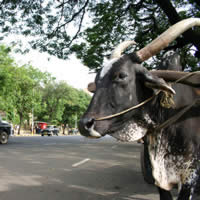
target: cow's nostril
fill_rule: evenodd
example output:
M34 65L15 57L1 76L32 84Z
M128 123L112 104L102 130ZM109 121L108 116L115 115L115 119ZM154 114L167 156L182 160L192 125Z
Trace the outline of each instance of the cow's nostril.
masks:
M100 138L101 136L101 135L97 130L96 131L94 126L95 124L95 119L93 118L88 117L88 118L86 117L84 117L80 119L79 124L78 123L80 133L84 136L88 136L87 137L89 136L95 138Z
M80 133L85 136L91 136L91 132L93 131L94 133L93 128L95 120L92 118L88 117L84 117L80 119L78 126Z
M94 119L92 118L87 119L87 122L85 123L85 127L88 129L89 129L93 126L94 122Z

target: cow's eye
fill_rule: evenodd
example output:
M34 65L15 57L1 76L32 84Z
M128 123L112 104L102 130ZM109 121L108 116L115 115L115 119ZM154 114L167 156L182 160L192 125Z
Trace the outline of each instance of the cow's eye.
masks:
M116 82L122 82L127 79L125 78L129 75L128 74L124 72L120 72L116 74L113 76L113 81Z
M123 72L120 72L118 76L118 78L122 80L126 78L128 76L127 73Z

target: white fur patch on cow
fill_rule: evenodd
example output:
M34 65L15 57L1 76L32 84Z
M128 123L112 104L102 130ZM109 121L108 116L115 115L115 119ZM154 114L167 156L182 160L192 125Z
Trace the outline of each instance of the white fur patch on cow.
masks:
M128 121L123 128L118 131L114 132L116 133L111 134L111 136L121 141L125 142L136 141L140 139L145 136L145 135L147 131L147 127L146 129L145 125L154 125L154 122L150 119L149 115L146 114L143 121L137 122L133 120Z
M156 185L166 190L171 190L174 185L178 184L180 190L181 185L186 184L184 183L192 184L195 179L196 181L197 173L196 169L195 169L191 167L193 163L194 159L193 155L188 155L188 159L187 157L186 159L184 155L177 155L173 154L176 152L171 152L171 148L169 143L166 141L162 142L162 133L160 133L157 137L152 139L152 136L149 136L151 141L155 141L156 146L153 145L155 144L149 146L149 152L152 168L152 173L155 180L155 185Z
M113 137L119 140L124 142L135 141L141 139L146 134L147 130L147 129L139 125L133 121L132 120L128 122L127 122L123 128L123 129L120 130L115 132L115 133L111 135Z
M101 79L105 76L112 67L113 66L113 62L114 63L120 58L114 58L110 60L106 60L104 63L104 65L101 71L100 76Z
M174 184L177 184L182 181L181 180L180 176L177 172L176 166L174 166L172 157L166 158L164 158L165 155L163 151L160 151L155 157L155 151L150 151L150 158L152 166L152 173L155 180L155 185L156 185L166 190L171 190ZM167 162L169 166L165 166Z

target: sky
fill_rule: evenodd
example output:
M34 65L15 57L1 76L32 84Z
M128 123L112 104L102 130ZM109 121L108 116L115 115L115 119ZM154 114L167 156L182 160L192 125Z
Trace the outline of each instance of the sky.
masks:
M55 76L57 80L63 80L67 82L67 83L75 88L79 89L83 89L87 88L88 83L93 82L95 77L95 73L89 73L89 69L85 66L73 55L67 60L62 60L57 58L53 56L50 56L46 53L41 53L35 50L30 50L30 51L27 55L15 54L13 52L13 57L14 57L17 64L21 65L29 63L34 67L40 68L39 69L43 72L47 71L47 72L51 73L54 78ZM47 59L50 58L50 60Z
M79 89L86 89L88 85L88 83L93 82L95 78L95 73L93 73L89 72L89 68L83 65L75 56L76 55L72 55L66 60L58 59L57 57L53 56L51 56L47 53L40 53L39 51L30 49L29 53L23 55L19 53L16 53L12 52L12 57L14 57L15 62L19 65L28 64L28 63L44 72L48 72L59 81L63 80L73 87ZM9 44L13 39L17 40L21 39L23 41L23 45L26 46L28 45L28 39L27 39L23 36L9 35L11 36L7 37L3 40L3 44L10 46Z

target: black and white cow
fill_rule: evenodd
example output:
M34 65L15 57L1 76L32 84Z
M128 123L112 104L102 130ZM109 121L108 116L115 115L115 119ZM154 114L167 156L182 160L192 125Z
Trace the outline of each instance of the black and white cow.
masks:
M96 77L95 86L90 86L95 93L87 110L79 122L79 129L82 135L92 137L99 138L108 134L122 141L135 141L144 137L146 138L155 184L158 188L161 200L173 200L170 191L174 185L178 185L179 191L178 200L191 199L200 174L200 108L195 104L189 110L189 106L194 103L194 101L200 97L200 79L196 76L182 81L182 83L177 83L172 86L167 84L164 80L174 81L183 76L185 72L167 71L159 71L151 72L142 66L141 63L159 52L186 30L194 26L200 26L200 19L195 19L191 18L182 21L171 27L148 45L139 51L125 55L120 55L132 42L126 42L119 45L114 51L109 61L103 67ZM174 105L170 108L161 106L160 101L164 93L173 96ZM179 116L176 120L172 120L170 125L164 127L158 130L156 128L163 124L166 120L170 119L180 113L184 108L188 108L188 111ZM117 116L114 114L124 111L128 111ZM163 91L157 95L154 93L158 90ZM196 88L186 85L192 83ZM134 106L136 109L126 110ZM146 101L144 105L139 104Z
M145 137L137 142L144 144L142 145L141 146L140 160L141 166L141 170L145 181L150 184L153 184L155 181L152 175L152 168L149 156L148 149L148 145L146 141L146 137ZM163 56L163 57L160 63L156 68L156 69L161 70L169 70L178 71L182 71L183 69L181 62L181 58L179 54L177 52L173 51L167 51Z
M157 69L160 70L168 70L179 71L183 71L183 68L181 62L181 58L179 54L177 52L173 51L169 51L164 54L160 64L158 65Z

